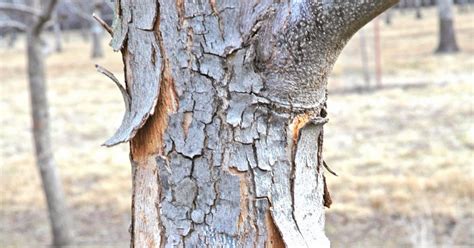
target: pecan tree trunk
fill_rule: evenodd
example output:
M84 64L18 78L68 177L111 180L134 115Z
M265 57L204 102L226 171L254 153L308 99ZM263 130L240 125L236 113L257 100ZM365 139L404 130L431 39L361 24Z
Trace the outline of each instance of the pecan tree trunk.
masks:
M102 44L102 33L103 33L100 25L91 18L89 16L91 24L90 22L90 24L92 43L92 48L91 57L94 58L100 58L104 56L104 54ZM94 13L100 16L102 11L101 1L94 0L94 1L91 0L89 4L93 5L92 6L92 13Z
M324 205L330 204L323 174L323 126L326 122L327 79L339 53L353 34L365 24L397 1L321 1L305 0L291 1L227 0L191 1L187 0L169 1L144 0L139 4L131 0L116 1L116 16L113 27L112 47L123 54L126 90L121 88L126 105L126 112L120 129L104 144L108 146L130 141L133 182L131 238L132 247L329 247L329 242L324 233Z
M42 48L41 34L44 28L46 23L51 17L52 12L56 4L57 0L50 0L45 2L40 14L27 32L27 64L30 98L32 119L33 125L32 129L36 159L36 163L39 170L48 208L48 212L53 240L53 247L63 247L71 244L71 233L68 214L59 173L54 160L53 151L51 144L50 133L50 122L45 69L45 55ZM39 1L35 2L39 5Z
M438 9L439 17L439 40L438 47L436 51L438 53L454 53L460 50L458 46L456 39L456 35L454 27L454 20L452 4L453 6L453 0L437 0Z

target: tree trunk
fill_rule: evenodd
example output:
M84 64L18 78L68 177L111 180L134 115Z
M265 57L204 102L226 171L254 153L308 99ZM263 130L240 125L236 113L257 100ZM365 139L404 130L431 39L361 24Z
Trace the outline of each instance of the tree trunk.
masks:
M94 58L99 58L103 57L104 53L103 54L102 39L102 29L100 25L95 21L91 18L91 25L90 23L91 28L92 46L92 50L91 57ZM93 13L97 13L100 17L101 12L101 8L100 1L91 1L93 6Z
M91 29L89 25L90 25L90 21L79 18L81 20L79 21L80 25L79 32L81 37L84 42L89 42L90 37L89 36L90 31Z
M387 10L384 15L385 19L385 24L387 25L391 25L392 21L392 16L395 10L393 9L395 8L391 8Z
M405 14L406 12L406 10L408 6L408 0L400 0L400 3L398 5L401 14Z
M330 200L323 173L323 126L326 122L327 77L338 55L350 37L361 27L397 1L341 1L337 4L312 1L297 1L289 3L253 0L241 1L148 1L139 5L130 0L117 1L111 46L122 52L125 69L125 80L127 91L123 90L126 111L122 124L113 137L106 141L106 147L130 140L133 183L131 238L131 247L329 247L329 242L324 233L324 205L329 206Z
M53 155L50 138L50 125L45 74L45 66L40 35L45 23L50 18L51 12L47 9L52 9L55 4L55 0L50 0L46 5L44 13L37 19L39 19L27 33L27 52L28 76L30 91L30 98L33 127L33 134L36 157L36 161L40 174L49 212L49 217L51 225L54 246L59 247L69 245L71 240L71 236L63 190L61 184L57 168L55 165Z
M423 0L414 0L415 11L415 15L416 19L422 19L422 3L421 1Z
M54 23L53 25L53 29L55 40L55 52L59 53L62 52L63 48L62 41L62 34L60 25L57 11L55 11L54 15L53 13L53 18L52 18Z
M363 75L363 79L365 86L365 88L362 86L361 88L365 89L367 91L370 90L370 73L368 59L368 55L366 37L364 30L360 30L359 32L360 38L360 42L361 60Z
M16 30L12 30L10 33L9 31L7 43L7 47L10 48L10 49L15 47L16 42L18 38L17 32Z
M452 0L438 0L439 24L439 43L438 47L436 51L438 53L454 53L460 50L457 44L455 31L454 26L454 21L452 7Z
M50 139L49 110L46 92L44 61L41 48L41 42L39 37L29 34L27 38L28 68L28 72L30 91L32 119L33 119L33 133L37 163L41 177L47 202L54 241L54 245L59 246L70 244L70 236L65 204L64 195L57 169L54 162Z

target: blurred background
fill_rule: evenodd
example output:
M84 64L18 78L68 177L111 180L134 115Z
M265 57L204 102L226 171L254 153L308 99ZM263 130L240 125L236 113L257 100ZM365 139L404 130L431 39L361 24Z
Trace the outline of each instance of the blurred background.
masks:
M328 107L330 120L325 133L325 159L338 176L326 175L333 202L327 213L327 233L334 247L474 247L474 173L473 160L474 138L473 94L474 68L474 1L454 1L447 12L440 13L434 0L405 0L367 25L353 37L341 55L330 78ZM129 238L128 229L130 217L131 180L127 145L106 148L99 146L113 133L120 122L124 111L121 96L111 81L95 71L94 64L104 65L118 77L123 78L122 57L108 46L110 38L90 17L93 11L110 23L114 15L110 1L61 0L42 38L42 48L46 64L52 145L64 190L73 233L73 245L83 247L128 247ZM29 13L7 8L10 3L33 7L29 0L0 0L0 215L0 247L41 247L50 244L51 237L46 204L39 174L35 164L26 62L26 40L21 23L28 25ZM446 25L453 24L453 32L440 32L440 16ZM448 44L440 44L440 40L448 40Z

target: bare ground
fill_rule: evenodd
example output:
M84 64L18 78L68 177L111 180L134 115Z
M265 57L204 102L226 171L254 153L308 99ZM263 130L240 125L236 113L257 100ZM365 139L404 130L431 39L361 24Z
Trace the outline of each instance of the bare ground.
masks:
M434 10L429 10L422 21L415 21L413 13L396 16L392 27L381 23L382 38L383 84L387 89L357 92L352 89L365 85L361 74L359 40L357 34L342 54L330 81L329 110L330 122L326 125L325 148L325 159L340 177L327 176L334 203L327 215L327 230L334 247L436 247L474 247L474 169L472 165L474 144L473 108L474 52L474 18L472 13L458 15L456 22L459 44L464 52L454 55L434 55L437 25ZM49 94L53 124L53 139L57 163L60 169L73 219L76 247L127 247L130 198L130 171L127 145L105 149L99 145L113 133L120 121L123 108L120 94L113 84L93 70L93 64L98 63L107 67L121 77L121 58L109 50L104 59L93 61L89 59L89 45L74 34L70 34L63 53L50 55L48 59ZM30 129L29 104L25 70L24 46L20 43L13 49L0 48L0 122L0 247L40 247L49 245L50 236L44 200L38 175L34 163ZM365 29L371 51L372 25ZM368 56L373 62L372 51Z

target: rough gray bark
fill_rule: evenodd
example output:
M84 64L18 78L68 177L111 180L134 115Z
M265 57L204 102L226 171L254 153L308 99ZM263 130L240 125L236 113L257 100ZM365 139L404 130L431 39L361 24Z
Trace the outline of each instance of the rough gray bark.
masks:
M44 55L43 55L40 35L46 23L49 19L56 3L56 0L49 0L44 6L44 10L39 16L37 20L27 32L27 47L28 75L30 91L31 107L33 126L33 133L37 164L41 177L42 183L46 198L48 207L53 239L53 245L57 247L65 246L71 244L71 238L64 195L57 168L54 161L50 138L50 128L49 111L46 86Z
M323 173L323 126L326 122L327 78L338 55L346 43L357 30L397 1L284 1L230 0L214 1L144 1L138 4L131 0L117 1L111 46L123 55L126 91L122 90L126 105L126 112L121 125L113 137L106 141L107 146L130 141L133 183L131 239L132 247L327 247L329 242L324 233L324 206L330 204Z
M439 17L439 42L438 47L436 50L437 53L454 53L460 50L458 46L456 39L456 35L454 27L454 20L452 7L453 1L451 0L437 0Z

